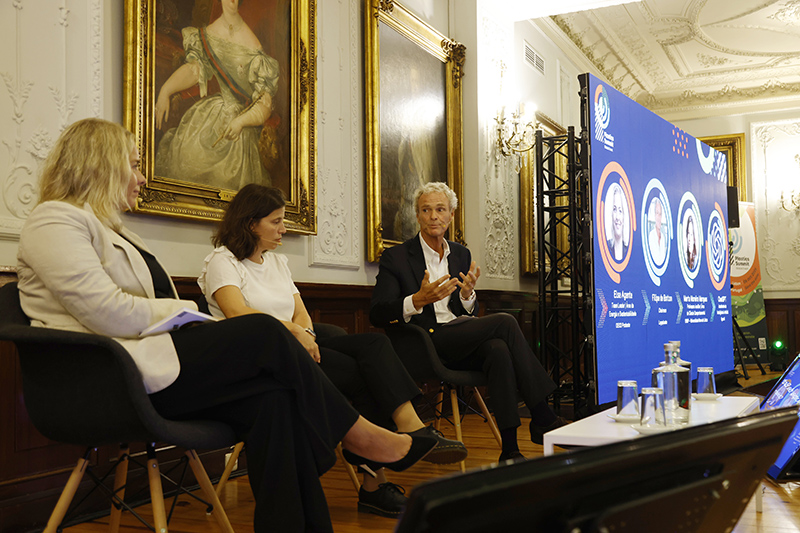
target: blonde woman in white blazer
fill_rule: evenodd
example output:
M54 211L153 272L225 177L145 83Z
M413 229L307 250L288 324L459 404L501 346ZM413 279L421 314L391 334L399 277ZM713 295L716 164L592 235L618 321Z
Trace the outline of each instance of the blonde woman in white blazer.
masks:
M182 307L197 308L193 302L179 299L169 275L138 237L121 226L120 212L135 207L139 191L145 180L138 167L140 159L134 136L119 125L98 119L85 119L72 124L62 133L45 162L40 180L40 202L33 210L21 232L18 256L19 289L22 307L34 326L93 333L113 337L129 352L138 367L155 408L164 416L175 418L210 418L229 423L246 442L250 481L256 501L254 531L333 531L319 477L335 463L335 446L340 440L346 449L396 471L408 468L435 446L435 440L393 433L378 427L359 416L308 355L305 349L278 321L266 315L251 315L139 339L140 332Z

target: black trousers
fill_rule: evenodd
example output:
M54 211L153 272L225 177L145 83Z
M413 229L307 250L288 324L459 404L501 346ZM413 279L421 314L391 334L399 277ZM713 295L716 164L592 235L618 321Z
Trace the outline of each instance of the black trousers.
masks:
M517 428L520 424L517 405L518 393L529 409L546 399L556 386L532 351L514 318L506 313L497 313L467 320L451 325L443 325L436 329L431 337L438 354L445 365L455 370L481 370L487 375L489 397L488 401L494 413L499 429Z
M271 531L301 532L308 531L331 532L332 526L325 497L318 478L336 462L335 447L357 420L358 414L303 348L281 323L267 315L254 314L202 325L171 333L181 364L180 376L171 386L150 396L155 407L163 416L174 419L199 418L218 420L230 424L246 444L249 479L255 499L254 531L258 532Z
M391 417L392 413L401 405L419 395L420 391L396 354L387 336L375 333L365 333L318 339L321 358L320 366L332 382L351 402L354 408L364 417L375 424L393 431L396 427Z

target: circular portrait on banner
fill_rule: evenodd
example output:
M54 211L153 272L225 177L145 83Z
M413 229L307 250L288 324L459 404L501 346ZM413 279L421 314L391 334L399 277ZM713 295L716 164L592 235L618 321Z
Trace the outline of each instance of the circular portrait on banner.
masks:
M697 244L698 238L697 225L691 211L687 211L685 217L683 226L685 233L685 259L687 267L690 271L696 270L699 259Z
M669 260L673 230L673 222L668 198L662 183L658 179L652 178L646 187L642 203L642 228L643 254L648 273L655 285L660 286L662 277L666 270Z
M725 221L725 217L719 205L715 203L715 210L710 214L706 234L706 262L712 284L718 292L728 285L728 274L730 261L729 256L728 230Z
M605 201L605 235L610 256L613 261L618 262L622 262L628 254L628 248L630 244L630 215L626 196L621 186L617 183L612 183L607 190Z
M683 196L680 205L678 214L680 222L678 229L678 250L682 272L687 285L692 289L702 261L703 243L703 226L697 201L691 192L686 192Z
M626 269L630 259L633 234L636 230L635 207L630 183L623 167L619 163L611 161L607 164L602 173L597 187L595 200L596 204L595 211L596 243L604 266L611 280L617 283L621 283L621 273Z

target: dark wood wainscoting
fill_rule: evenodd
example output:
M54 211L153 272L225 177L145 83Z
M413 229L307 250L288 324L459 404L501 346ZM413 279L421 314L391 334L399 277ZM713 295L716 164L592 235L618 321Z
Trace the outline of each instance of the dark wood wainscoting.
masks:
M298 282L296 284L313 321L333 324L341 327L349 333L361 333L380 330L374 328L370 325L368 315L372 290L372 286L308 283ZM195 278L178 277L173 279L179 292L183 297L199 300L203 297Z
M777 340L781 340L786 344L789 361L797 354L800 349L800 299L766 299L765 302L767 326L769 336L768 341L771 343Z

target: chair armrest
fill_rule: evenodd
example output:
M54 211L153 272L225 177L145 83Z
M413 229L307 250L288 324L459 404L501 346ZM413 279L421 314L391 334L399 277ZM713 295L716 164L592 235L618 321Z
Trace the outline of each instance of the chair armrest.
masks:
M441 362L431 339L427 332L422 328L414 324L408 323L404 324L394 324L384 329L396 352L411 376L416 380L421 381L433 379L441 379L442 372L447 370Z
M317 323L313 323L313 327L318 339L331 338L336 337L343 336L347 335L347 331L341 327L336 325L324 323Z

